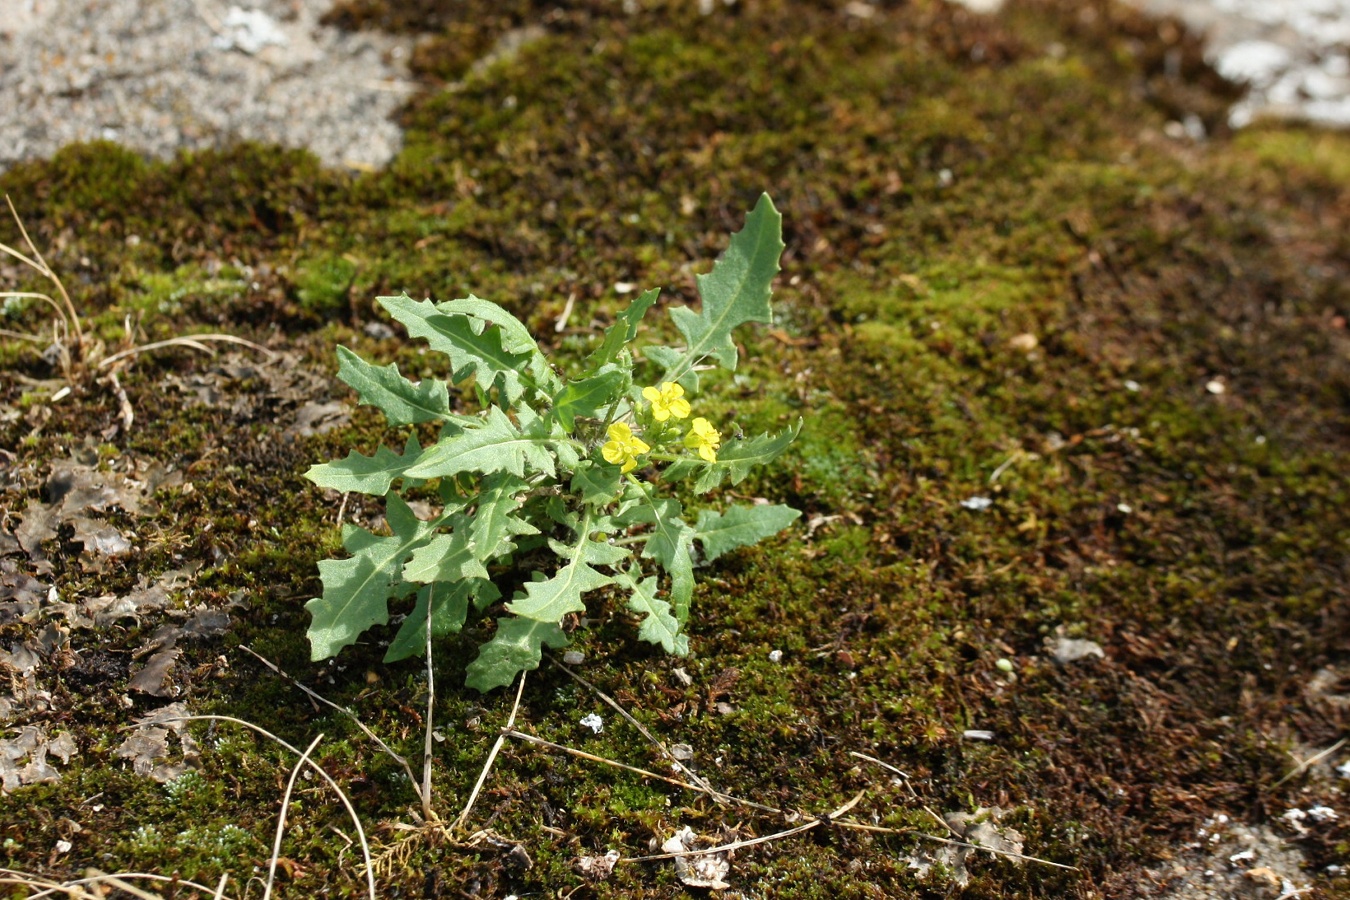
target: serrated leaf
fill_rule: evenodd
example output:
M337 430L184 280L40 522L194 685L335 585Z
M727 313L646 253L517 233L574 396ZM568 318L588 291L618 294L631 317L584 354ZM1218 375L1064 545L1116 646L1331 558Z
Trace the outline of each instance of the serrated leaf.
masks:
M624 387L626 379L624 373L615 368L605 372L567 384L553 399L553 410L559 422L570 432L575 428L575 419L580 416L593 417L617 398Z
M601 466L590 460L586 460L575 468L570 484L570 489L580 495L582 502L595 506L602 506L608 504L618 495L622 477L619 467L607 465Z
M414 465L404 472L407 477L424 478L443 478L463 472L475 472L483 474L506 471L518 477L524 477L527 462L535 469L551 476L555 469L548 447L552 442L549 438L524 436L498 406L489 406L484 419L475 427L466 427L461 433L444 437L424 452Z
M313 466L304 475L318 486L345 492L356 492L378 496L388 493L394 480L403 477L405 472L417 461L422 451L415 435L410 435L402 456L382 445L371 458L351 450L345 460Z
M587 538L574 545L569 545L558 541L550 540L549 545L553 552L561 558L579 561L593 566L598 565L613 566L631 556L631 551L624 547L604 541L598 541Z
M539 386L530 372L531 352L511 352L503 343L505 336L501 326L487 324L484 320L461 314L447 313L429 300L413 301L406 294L398 297L382 297L378 300L394 318L405 326L411 336L425 339L432 348L449 356L458 379L472 374L484 390L495 385L508 403L513 404L520 398L527 387L539 391Z
M402 623L394 639L388 647L383 661L387 663L396 662L409 657L424 655L426 650L428 600L431 599L431 632L434 637L460 632L465 621L471 596L476 586L485 583L477 580L466 580L452 586L440 585L427 585L418 590L416 604L412 612Z
M560 386L561 381L551 367L526 326L518 319L498 304L471 295L467 298L454 300L438 304L438 309L447 314L459 314L472 316L501 328L503 348L512 353L525 354L530 356L529 371L543 393L552 393Z
M691 547L694 531L681 517L682 507L677 501L670 499L654 501L649 498L647 504L636 508L633 514L634 521L651 523L652 530L644 546L642 557L656 560L671 577L671 599L677 620L682 623L687 621L694 583Z
M639 325L648 310L657 300L660 293L659 289L652 289L645 292L632 302L628 308L617 316L615 324L606 329L602 344L587 360L594 371L617 360L623 348L637 336Z
M688 636L680 633L681 623L670 613L671 605L656 596L658 580L655 576L638 581L627 573L621 573L615 577L616 584L630 592L627 608L644 617L639 629L639 639L661 645L667 652L677 656L685 656L688 652Z
M423 583L453 583L469 578L488 578L488 573L476 554L472 540L463 527L447 534L439 534L429 539L414 551L402 571L402 578L408 582Z
M466 685L483 693L498 687L509 686L520 672L537 669L541 658L543 645L558 650L568 645L568 639L558 624L512 617L497 619L497 632L491 641L481 647L477 657L467 667Z
M350 645L371 626L388 622L388 599L406 594L410 588L402 578L403 562L419 547L429 539L435 528L435 523L421 523L397 494L390 494L386 501L386 517L394 534L385 538L354 526L344 532L344 545L354 556L345 560L323 560L318 565L325 592L305 605L312 618L308 633L313 661L333 657L344 647Z
M569 613L585 611L585 606L581 599L582 594L612 583L613 578L597 571L584 561L577 558L563 567L553 576L543 581L530 582L523 586L523 594L507 605L507 609L517 616L544 622L558 623Z
M540 533L536 527L515 514L524 502L523 492L529 487L528 482L507 472L500 472L484 479L477 509L472 520L471 531L474 555L479 559L485 561L510 553L516 548L512 537Z
M686 347L660 380L685 383L686 376L693 376L694 367L707 357L713 357L724 369L735 370L739 353L730 335L736 327L749 322L772 322L770 301L772 281L779 270L779 261L784 245L781 238L781 216L765 193L747 217L744 229L732 236L727 250L709 274L696 276L702 305L698 313L687 307L677 307L671 310L672 319L685 339ZM697 380L691 377L686 387L697 388Z
M710 561L733 549L754 544L783 530L802 515L800 511L784 505L754 505L733 507L724 514L705 509L700 512L695 528L695 537L703 549L705 558Z
M731 440L718 449L716 462L709 463L695 457L677 460L663 471L663 478L668 481L677 481L697 473L694 490L698 493L705 493L717 487L726 479L734 486L745 478L754 467L770 462L776 458L794 441L801 429L803 420L799 419L794 425L776 435L766 433L747 440Z
M338 377L356 391L361 402L375 406L382 410L391 425L400 426L432 421L468 422L468 418L451 413L447 385L436 378L414 383L402 375L395 363L381 368L372 365L347 348L340 345L337 349L339 361Z

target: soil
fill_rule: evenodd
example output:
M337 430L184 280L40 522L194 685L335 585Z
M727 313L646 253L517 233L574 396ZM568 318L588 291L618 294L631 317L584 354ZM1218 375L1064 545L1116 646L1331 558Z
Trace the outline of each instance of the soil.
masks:
M379 897L686 896L691 871L742 897L1350 897L1347 716L1350 711L1350 334L1350 136L1278 123L1228 130L1236 88L1214 71L1186 29L1109 3L1018 2L989 17L936 2L663 4L343 0L324 18L359 39L412 41L402 147L384 168L331 167L308 150L235 142L153 159L112 143L76 144L0 175L35 245L69 291L79 326L38 299L9 298L0 323L0 722L0 862L31 877L70 881L92 869L179 879L135 884L168 896L243 896L266 871L294 754L234 721L177 721L182 714L233 716L305 749L347 794L372 846ZM332 660L311 661L304 602L319 592L318 561L341 554L338 522L382 528L379 499L320 491L302 477L310 466L406 439L335 378L338 343L412 378L448 377L454 366L405 336L373 300L382 295L491 298L525 321L561 369L573 372L638 289L664 288L642 340L670 340L665 310L698 300L693 273L706 271L764 190L784 214L786 246L771 326L743 332L736 377L705 379L699 408L752 434L806 418L801 438L771 467L698 503L762 499L804 511L792 530L699 568L685 659L640 642L622 600L599 591L567 626L585 685L549 663L526 679L514 728L551 744L508 739L462 827L455 827L516 695L462 688L466 667L493 629L491 612L436 643L432 806L443 827L428 827L407 773L363 728L420 769L429 686L424 661L381 662L394 628L378 627ZM297 779L278 863L279 896L366 896L355 826L319 777ZM782 812L733 804L557 748L666 773L671 761L596 693L601 691L717 790ZM770 836L814 824L697 866L645 860L680 833L684 847ZM53 292L30 268L9 256L0 265L4 290ZM940 853L955 831L1001 851ZM0 243L23 249L19 229L5 224Z

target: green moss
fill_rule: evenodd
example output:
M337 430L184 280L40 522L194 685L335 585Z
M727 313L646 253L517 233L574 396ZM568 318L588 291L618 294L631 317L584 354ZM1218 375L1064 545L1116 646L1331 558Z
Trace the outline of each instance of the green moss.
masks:
M1158 138L1163 122L1192 108L1216 124L1225 89L1209 83L1193 46L1106 4L1022 3L989 20L923 1L860 20L829 5L765 2L707 19L684 7L619 16L589 3L547 10L552 35L449 91L433 86L409 103L407 147L386 171L359 176L323 170L307 153L249 145L150 163L109 145L85 145L0 177L98 333L115 342L128 313L153 337L183 329L269 330L296 374L332 375L335 341L418 377L444 373L445 362L370 330L377 293L490 297L522 316L571 362L623 304L616 282L663 287L663 303L683 303L753 198L768 189L785 214L788 248L773 327L748 336L738 376L709 382L699 408L753 432L806 416L806 431L783 463L715 501L764 497L808 512L794 532L700 568L688 659L670 661L634 639L620 601L599 596L572 635L590 678L668 744L691 743L699 772L724 790L787 810L824 813L866 790L856 814L895 828L929 829L923 811L1014 805L1030 851L1080 870L981 865L968 896L1025 897L1120 891L1214 810L1253 816L1287 801L1284 747L1265 738L1320 719L1301 686L1343 641L1347 373L1336 318L1347 310L1344 137L1273 126L1183 149ZM340 501L302 480L308 465L396 440L368 409L324 436L287 431L299 404L349 396L302 379L275 387L248 364L169 352L140 359L121 376L138 418L122 435L117 400L94 385L51 407L14 379L0 379L0 446L17 448L27 475L3 524L12 528L40 493L43 468L86 442L173 464L184 476L138 524L144 551L103 571L85 571L64 537L52 544L61 597L113 595L186 559L204 564L187 601L231 608L232 628L219 644L187 644L179 668L189 706L253 720L300 746L324 731L319 760L350 790L386 861L382 891L521 895L581 889L574 857L613 848L639 855L686 823L702 833L766 834L789 824L572 757L509 741L471 819L528 848L535 868L520 870L496 847L395 830L417 804L404 774L343 716L318 707L237 648L245 643L360 717L409 760L420 758L425 679L419 663L383 666L382 631L326 667L309 663L303 603L318 590L315 562L335 551ZM88 684L53 672L82 743L61 781L0 798L1 829L6 863L28 869L131 868L244 876L264 861L289 760L250 733L198 726L202 771L164 788L134 776L115 755L128 667ZM926 896L947 890L905 870L915 839L825 828L737 854L736 888L783 897ZM476 622L437 647L436 809L457 815L508 712L509 698L455 690L486 629ZM619 761L661 771L669 763L591 694L548 666L528 679L517 727ZM540 18L531 6L361 3L334 14L428 33L419 71L451 80L504 29ZM293 807L284 855L299 862L285 888L299 895L362 893L337 806L308 781ZM681 891L668 866L623 863L595 896L666 897ZM1103 644L1107 658L1061 668L1043 647L1060 630ZM69 857L48 862L64 816L86 828ZM129 656L159 623L98 633ZM172 383L212 377L221 401L199 406ZM852 750L908 771L916 798ZM1179 51L1189 94L1167 86L1167 51ZM3 349L28 378L47 375L30 350ZM350 497L345 520L371 523L380 504ZM35 625L0 625L5 647L36 638ZM962 742L962 728L993 729L993 744ZM606 716L601 736L576 725L592 709ZM39 327L31 309L5 319L9 328Z

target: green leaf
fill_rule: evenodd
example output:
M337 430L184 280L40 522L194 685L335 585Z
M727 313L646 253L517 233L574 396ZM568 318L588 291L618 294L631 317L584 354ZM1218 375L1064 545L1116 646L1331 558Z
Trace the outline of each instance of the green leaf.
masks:
M527 462L534 469L553 476L555 468L548 446L553 442L550 438L524 436L498 406L490 406L483 421L475 427L466 427L461 433L444 437L424 452L414 465L405 471L405 476L424 479L450 476L462 472L475 472L483 474L506 471L523 478Z
M599 573L583 560L577 559L562 567L552 578L524 584L523 593L507 605L507 609L517 616L543 622L559 623L568 613L585 611L585 606L581 599L582 594L612 583L613 577Z
M594 371L617 360L624 347L636 338L640 322L648 310L658 300L660 289L653 289L645 292L640 296L622 313L617 316L615 324L606 329L601 346L586 360Z
M406 595L410 587L402 578L403 562L419 547L429 539L436 524L420 522L397 494L390 494L386 501L386 513L393 535L385 537L351 525L344 533L344 545L354 556L343 560L323 560L318 564L324 589L322 596L308 601L306 608L312 618L308 633L313 661L333 657L344 647L352 644L368 627L388 622L388 602L391 597Z
M439 303L436 307L446 314L459 314L472 316L498 326L502 330L502 345L510 353L526 354L530 356L529 370L535 382L544 393L552 393L560 386L561 381L551 367L526 326L518 319L499 305L476 297L471 294L468 298Z
M707 560L711 561L731 550L756 543L783 530L801 515L800 511L784 505L754 505L733 507L724 514L705 509L700 512L695 529L695 539L700 542Z
M466 528L460 528L450 533L436 535L414 551L402 571L404 581L419 583L453 583L470 578L488 578L488 573L474 551L474 546Z
M717 487L727 478L733 486L744 479L754 467L768 463L776 458L795 440L801 429L803 420L799 419L794 425L776 435L765 433L748 440L731 440L718 450L716 461L711 463L692 457L677 460L663 471L663 478L668 481L680 480L696 473L695 492L705 493Z
M626 380L624 373L615 368L602 373L567 384L553 399L553 410L559 422L570 432L575 428L575 419L579 416L594 417L597 413L616 399L624 388Z
M338 346L337 351L339 359L338 377L356 391L362 403L373 405L381 409L391 425L400 426L439 420L463 423L471 420L451 413L447 385L440 380L431 379L415 383L401 375L396 364L376 368L346 347Z
M414 302L406 294L400 297L382 297L378 300L408 331L411 336L425 339L432 348L449 356L458 379L473 375L479 385L485 389L496 386L509 404L515 404L527 387L539 391L539 386L529 371L532 355L527 352L512 352L503 345L503 328L462 314L447 314L430 301Z
M541 659L543 644L555 650L567 646L568 640L557 623L511 617L497 619L497 630L492 640L480 648L479 654L467 668L466 685L483 692L499 687L509 686L520 672L536 669Z
M413 656L425 655L426 649L428 599L433 599L431 611L431 632L434 638L460 632L465 621L471 596L480 585L492 583L479 580L466 580L452 586L438 585L426 585L418 591L416 604L411 614L404 620L384 656L384 662L391 663Z
M582 502L597 507L607 505L617 496L623 478L618 466L600 465L590 460L585 460L575 468L570 484L571 490L580 495Z
M592 566L598 565L613 566L631 556L631 551L625 547L604 541L597 541L588 538L573 546L557 541L549 541L550 549L561 558L579 561Z
M524 502L523 492L529 487L529 483L507 472L500 472L484 479L477 509L472 519L471 532L474 555L480 560L486 561L512 552L517 548L511 537L539 533L539 529L514 514Z
M404 453L400 455L386 447L380 446L373 457L368 457L351 450L345 459L337 462L312 466L304 476L319 486L345 492L356 492L378 496L388 493L394 480L400 478L419 458L422 451L415 435L410 435Z
M667 652L677 656L685 656L688 652L688 636L680 633L681 623L670 613L671 605L656 596L657 578L653 576L639 582L628 573L619 573L615 579L616 584L630 592L628 608L644 617L639 630L639 639L661 645Z
M649 522L653 527L641 554L643 558L655 559L671 577L671 597L677 619L682 623L687 621L694 583L691 547L694 531L681 517L682 507L677 501L670 499L654 501L648 496L648 502L634 514L635 521Z
M770 301L772 281L779 270L779 261L784 245L781 238L781 216L765 193L747 217L744 229L732 236L728 249L709 274L696 277L703 306L698 314L686 306L671 309L671 318L685 338L686 348L675 362L669 355L664 362L648 350L648 356L668 366L662 381L677 381L692 391L698 387L694 367L710 355L725 369L735 370L738 360L737 349L730 335L735 328L748 322L772 322Z

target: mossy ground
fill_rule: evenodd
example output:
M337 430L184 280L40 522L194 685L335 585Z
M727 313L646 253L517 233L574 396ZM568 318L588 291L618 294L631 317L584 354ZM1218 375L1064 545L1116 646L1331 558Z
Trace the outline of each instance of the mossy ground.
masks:
M752 431L805 415L808 426L790 455L737 490L803 508L802 528L700 571L689 660L667 660L636 640L625 614L601 603L575 637L588 677L667 742L692 744L703 773L724 791L774 806L823 813L866 790L857 813L894 827L933 828L924 811L1006 807L1032 853L1076 870L979 860L964 897L1126 896L1211 813L1261 820L1307 800L1286 750L1328 745L1346 732L1345 710L1305 694L1314 672L1350 661L1350 486L1345 475L1350 439L1350 138L1283 126L1226 134L1221 111L1233 92L1202 66L1193 39L1108 5L1026 1L991 21L925 1L851 15L832 3L745 2L699 17L693 5L499 4L347 2L336 21L429 33L419 64L429 88L406 109L407 147L385 172L324 171L308 154L250 145L153 164L110 145L77 146L0 178L100 338L115 344L129 314L143 340L221 329L285 350L336 399L334 342L426 375L440 364L410 346L366 334L378 293L487 297L508 306L575 360L621 304L615 282L664 287L666 304L694 300L692 271L709 263L762 190L784 211L787 246L774 326L747 336L744 369L705 400ZM316 561L336 550L335 503L300 478L306 467L386 438L373 412L319 437L286 434L296 404L242 373L205 407L163 387L210 365L186 350L141 357L121 378L138 420L122 434L116 396L91 379L42 419L19 378L0 380L0 402L25 414L2 425L11 488L0 503L12 530L52 462L88 444L185 472L138 528L142 551L106 572L86 574L68 543L50 548L63 597L119 593L186 560L201 563L192 602L243 600L219 645L189 645L177 672L191 710L244 717L300 745L325 732L317 759L348 788L385 860L381 896L680 896L670 869L640 862L588 885L571 865L582 854L643 855L679 826L767 834L783 823L560 755L509 743L476 807L474 822L526 847L534 865L523 869L491 843L470 848L397 830L416 803L399 770L344 719L312 704L237 647L246 644L347 707L409 757L419 757L426 677L416 661L385 667L373 642L323 665L308 662L303 601L317 591ZM74 637L107 661L57 673L48 724L75 731L80 748L61 780L0 798L1 861L26 871L147 870L209 882L265 863L289 762L267 743L218 725L203 741L200 773L165 787L134 775L111 753L131 716L163 702L127 693L128 656L155 624ZM952 888L906 869L914 839L825 829L739 853L730 879L746 897L946 897ZM474 627L438 648L436 806L455 816L511 703L457 687L483 633ZM521 720L538 735L633 765L660 766L650 746L584 689L547 667L527 680ZM339 807L309 782L290 809L285 896L358 896L363 889ZM550 35L447 91L502 31L540 23ZM1059 629L1100 642L1106 658L1057 667L1042 646ZM1316 870L1350 854L1349 814L1302 844ZM1165 122L1192 111L1214 130L1200 146L1163 137ZM4 369L33 379L51 374L24 344L0 347ZM857 750L905 770L913 793L850 754ZM1325 896L1350 896L1344 879L1316 876ZM33 625L0 627L5 646L32 637ZM593 710L608 724L598 737L576 725ZM570 294L576 305L561 335L552 329ZM35 307L4 327L39 328ZM995 501L985 512L959 505L976 494ZM969 728L994 731L991 743L962 740Z

